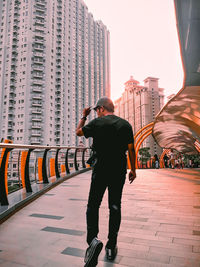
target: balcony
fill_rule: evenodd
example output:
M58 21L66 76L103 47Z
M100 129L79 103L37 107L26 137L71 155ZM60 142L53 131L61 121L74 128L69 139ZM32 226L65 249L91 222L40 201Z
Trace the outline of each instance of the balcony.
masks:
M11 73L14 72L16 72L16 65L11 65Z
M12 98L15 96L15 90L13 90L11 89L9 93Z
M12 47L12 51L16 51L17 52L18 51L18 47L17 42L13 42Z
M13 31L13 36L16 37L19 35L17 31Z
M56 131L59 130L60 132L60 125L57 125L56 127Z
M14 108L13 107L9 107L8 114L8 115L12 115L14 110ZM13 120L10 118L8 119L9 123L12 123Z
M31 134L31 136L41 137L41 135L42 135L40 131L32 131Z
M19 61L18 60L15 56L12 56L12 60L11 64L15 64L13 63L17 64L15 63Z
M33 50L31 51L36 52L42 52L43 53L44 52L44 48L46 47L42 46L34 45L33 48ZM43 55L44 55L45 54L43 54Z
M44 20L35 19L35 26L39 25L37 26L43 26L44 27L45 20L43 19Z
M36 64L33 64L32 67L33 70L40 71L42 72L44 69L44 67L40 65Z
M42 94L32 94L32 99L42 100Z
M32 74L32 78L35 79L40 78L41 80L44 76L43 72L39 73L34 73Z
M15 130L12 129L12 126L9 126L8 129L8 133L10 133Z
M36 24L35 27L36 32L39 32L37 31L44 33L45 28L43 27L45 26L41 26Z
M13 42L17 42L18 40L17 35L13 35Z
M15 11L14 14L14 18L16 18L20 16L20 15L18 11Z
M36 109L32 108L31 110L31 114L40 114L41 116L42 112L41 109Z
M35 85L33 84L38 85L43 85L44 83L44 81L42 80L32 80L32 84Z
M10 88L16 88L16 83L14 82L10 82Z
M58 108L55 112L55 113L57 116L61 114L61 110L58 110Z
M46 1L40 0L36 0L36 5L46 6L44 5L46 5Z
M61 43L61 37L60 40L56 41L57 45L59 45L60 47Z
M35 31L35 35L36 39L37 37L43 39L45 35L44 31Z
M44 19L45 18L45 14L43 13L35 13L36 20L37 18L41 19Z
M34 63L40 64L41 65L42 64L43 66L44 60L42 58L34 57L32 59Z
M35 102L37 101L33 101L32 104L33 107L41 107L42 106L42 102L41 101L37 102L39 101Z
M55 93L56 95L60 95L62 93L60 91L56 91Z
M41 129L41 125L31 125L31 128L29 129Z
M34 144L37 145L38 144L39 146L41 142L40 139L31 138L31 144L34 145Z
M14 4L17 5L19 5L21 2L19 0L15 0Z
M15 17L14 20L14 25L18 25L18 24L20 20L19 19Z
M15 32L19 30L19 29L18 25L14 24L13 27L13 31Z
M39 11L39 13L42 12L44 12L46 9L45 5L40 4L42 3L36 3L38 4L34 5L36 12Z
M10 77L12 80L16 81L16 72L14 71L12 71Z
M33 53L34 57L44 58L42 57L44 57L44 53L35 51Z
M15 78L16 76L16 69L12 69L11 67L11 76L12 74Z
M12 54L11 58L15 58L18 54L18 51L16 47L15 46L12 50Z
M34 116L33 118L32 116L32 121L40 121L41 122L42 121L42 117L40 116Z
M61 52L57 52L56 54L56 58L59 59L61 58Z
M9 116L11 116L11 114L9 114L8 122L12 123L13 122L13 118Z
M16 79L15 78L11 78L10 83L10 87L12 88L16 88Z
M43 37L42 39L39 39L39 38L35 36L35 43L42 44L43 46L44 42L44 41Z

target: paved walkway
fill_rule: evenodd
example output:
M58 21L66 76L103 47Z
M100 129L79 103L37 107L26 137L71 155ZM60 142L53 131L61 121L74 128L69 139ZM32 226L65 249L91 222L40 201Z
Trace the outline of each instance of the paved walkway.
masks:
M119 236L119 253L114 263L106 262L104 249L100 254L98 267L120 267L124 266L139 267L169 267L182 266L193 267L200 266L200 171L191 169L179 170L162 170L137 170L137 178L132 185L126 182L122 203L122 223ZM64 182L34 201L11 217L0 226L0 266L13 267L23 266L52 267L83 267L83 258L86 247L85 239L86 235L85 214L91 172L89 171ZM99 238L106 244L108 219L107 198L106 194L100 210L100 231Z

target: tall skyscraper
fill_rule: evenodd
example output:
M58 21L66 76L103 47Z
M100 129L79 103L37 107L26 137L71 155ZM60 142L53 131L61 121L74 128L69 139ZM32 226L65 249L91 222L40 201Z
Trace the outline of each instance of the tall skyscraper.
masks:
M139 82L133 79L132 75L129 80L125 83L125 90L122 95L119 99L115 101L115 114L129 121L133 128L134 134L143 127L153 121L154 121L155 117L164 105L164 89L158 87L158 78L149 77L144 80L144 86L140 85ZM146 139L145 139L141 147L150 147L150 151L151 155L157 154L160 155L162 150L155 142L152 136L150 136Z
M78 140L75 134L76 126L82 114L82 109L86 106L94 105L97 99L103 95L110 96L110 69L109 32L104 24L100 21L95 21L84 2L80 0L0 0L0 7L0 131L0 137L12 139L14 143L61 145L78 145ZM90 119L95 115L91 114Z

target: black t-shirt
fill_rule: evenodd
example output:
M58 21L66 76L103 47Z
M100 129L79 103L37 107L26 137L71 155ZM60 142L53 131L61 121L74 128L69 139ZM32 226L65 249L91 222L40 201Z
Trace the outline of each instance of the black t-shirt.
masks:
M93 146L95 151L97 155L97 162L94 168L99 171L110 171L118 173L126 173L126 163L127 165L126 156L126 152L128 149L128 144L134 143L132 127L127 121L117 116L113 115L107 115L93 120L86 125L82 128L85 138L92 137L93 139Z

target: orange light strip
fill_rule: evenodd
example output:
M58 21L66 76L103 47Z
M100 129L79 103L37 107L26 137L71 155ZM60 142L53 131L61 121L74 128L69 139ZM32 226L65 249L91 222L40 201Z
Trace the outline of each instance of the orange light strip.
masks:
M145 131L137 140L135 144L135 148L137 148L137 146L140 141L143 137L144 136L149 132L152 132L152 126L151 128Z
M137 137L142 131L151 126L153 126L154 122L152 122L148 124L142 128L135 134L134 139L135 141Z
M137 160L138 156L138 152L140 147L142 143L152 132L152 128L151 131L150 131L147 133L146 134L140 141L136 149L136 168L138 168Z

